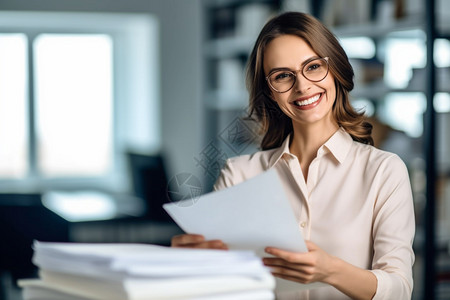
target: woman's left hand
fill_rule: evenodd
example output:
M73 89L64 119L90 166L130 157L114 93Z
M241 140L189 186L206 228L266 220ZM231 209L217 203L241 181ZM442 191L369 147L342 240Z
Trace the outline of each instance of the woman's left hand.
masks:
M306 245L309 251L305 253L299 253L286 251L268 246L264 251L276 257L267 257L263 259L264 264L270 268L273 275L277 277L305 284L315 282L327 282L333 272L333 262L335 258L321 249L315 244L309 241L306 241Z

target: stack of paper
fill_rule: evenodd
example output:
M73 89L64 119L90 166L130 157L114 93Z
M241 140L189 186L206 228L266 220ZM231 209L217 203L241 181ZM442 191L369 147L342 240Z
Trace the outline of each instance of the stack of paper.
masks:
M39 268L40 279L20 280L19 284L23 289L24 300L59 300L63 299L72 300L100 299L104 300L185 299L274 299L273 291L275 284L274 278L258 257L253 252L232 250L228 251L219 250L185 249L139 244L97 244L51 243L35 242L33 261Z

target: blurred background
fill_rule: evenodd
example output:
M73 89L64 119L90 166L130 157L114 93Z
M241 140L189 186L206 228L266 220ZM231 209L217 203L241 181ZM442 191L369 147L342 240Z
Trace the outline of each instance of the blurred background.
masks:
M258 151L258 125L241 119L247 112L247 93L245 87L245 64L259 30L269 18L282 11L301 11L313 14L331 28L346 50L354 69L356 87L351 94L353 106L365 111L373 123L375 146L398 154L408 166L413 190L417 228L414 249L416 253L414 299L450 299L450 136L448 132L450 125L450 0L213 0L65 0L0 0L0 299L22 299L15 283L18 278L35 276L35 269L31 263L31 240L86 242L138 242L168 245L172 236L181 232L160 207L168 201L191 198L210 191L226 158Z

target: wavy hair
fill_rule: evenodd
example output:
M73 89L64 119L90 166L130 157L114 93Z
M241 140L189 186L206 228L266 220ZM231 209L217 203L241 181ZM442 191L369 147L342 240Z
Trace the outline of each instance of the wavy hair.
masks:
M363 112L356 111L350 104L349 93L354 87L353 79L354 73L345 52L334 35L317 19L307 14L298 12L288 12L275 17L266 23L259 35L251 52L247 66L246 83L250 95L249 102L249 113L248 117L261 123L263 137L260 145L262 150L272 149L280 146L285 139L293 130L292 120L283 113L276 103L270 97L271 92L266 81L263 66L264 52L268 44L274 39L282 35L294 35L301 38L321 57L329 57L329 70L334 77L336 89L336 100L333 106L332 113L339 126L343 127L351 136L353 140L363 143L373 145L373 140L371 136L372 126L366 119Z

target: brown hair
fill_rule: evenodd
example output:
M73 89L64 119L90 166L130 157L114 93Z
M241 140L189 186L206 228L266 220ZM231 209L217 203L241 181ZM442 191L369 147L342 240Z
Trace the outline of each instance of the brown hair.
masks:
M279 147L285 139L293 130L291 119L284 114L275 102L269 96L271 92L266 82L263 67L264 52L268 44L275 38L286 34L300 37L321 57L329 57L329 69L335 79L336 93L336 100L333 106L333 115L339 126L343 127L351 136L353 140L363 143L373 145L373 140L371 136L372 125L367 122L363 112L356 111L350 104L349 93L354 88L353 79L354 73L345 52L334 35L319 21L310 15L298 12L288 12L273 18L264 26L256 41L247 65L247 85L250 95L250 106L249 117L261 123L264 136L261 142L262 150Z

